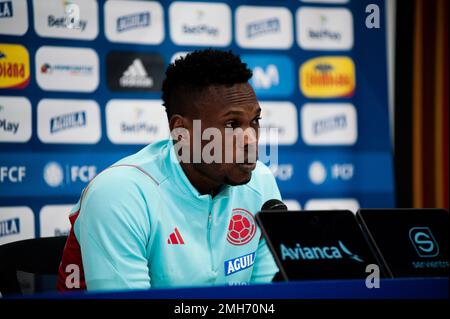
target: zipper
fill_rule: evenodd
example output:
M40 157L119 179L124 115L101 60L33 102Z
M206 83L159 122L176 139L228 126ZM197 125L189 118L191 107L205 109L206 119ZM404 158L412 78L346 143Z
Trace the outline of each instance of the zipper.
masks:
M210 207L208 217L207 236L208 247L210 259L211 270L214 272L215 270L213 255L212 248L211 235L212 217L211 208L211 204Z

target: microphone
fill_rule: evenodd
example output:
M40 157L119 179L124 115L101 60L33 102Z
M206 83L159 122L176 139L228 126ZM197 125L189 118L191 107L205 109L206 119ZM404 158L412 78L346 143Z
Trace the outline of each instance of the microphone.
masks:
M281 201L277 199L271 199L267 201L266 201L261 208L261 211L276 211L274 210L281 211L288 211L288 209L286 205ZM285 281L280 271L278 271L274 276L272 279L272 282L281 282ZM261 234L260 241L263 237L263 235Z
M261 208L261 211L269 211L276 210L287 211L288 209L286 205L281 201L277 199L271 199L267 201L266 201Z
M286 205L281 201L277 199L270 199L263 204L260 210L261 212L266 211L288 211L288 209ZM258 215L257 213L256 220L258 224L259 222ZM263 233L261 232L260 241L263 237Z

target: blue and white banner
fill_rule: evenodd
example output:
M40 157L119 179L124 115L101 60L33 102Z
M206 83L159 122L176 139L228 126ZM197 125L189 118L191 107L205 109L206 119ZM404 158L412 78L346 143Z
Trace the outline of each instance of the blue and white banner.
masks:
M67 215L83 189L96 174L119 159L137 151L147 144L168 136L168 126L160 92L165 69L174 58L193 50L210 47L231 50L239 54L253 71L252 83L262 108L262 127L279 129L278 162L270 164L284 198L291 209L349 209L354 211L361 207L394 207L394 177L388 115L385 0L301 0L195 1L0 0L0 244L25 238L66 234L68 229ZM267 137L261 136L262 145L267 142Z

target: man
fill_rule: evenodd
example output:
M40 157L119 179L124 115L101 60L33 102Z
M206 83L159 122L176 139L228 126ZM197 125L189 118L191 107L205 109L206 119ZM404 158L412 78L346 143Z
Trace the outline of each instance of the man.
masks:
M209 49L195 52L177 60L167 68L162 97L168 116L172 139L153 143L135 154L121 160L98 175L84 190L70 217L72 226L59 270L58 287L60 291L75 289L102 290L145 289L152 287L190 286L227 284L234 285L271 281L278 270L253 216L268 199L281 199L274 177L265 165L256 161L260 110L254 91L248 82L253 74L239 58L231 53ZM195 141L199 119L202 133L211 128L223 137L233 131L233 139L222 138L213 152L205 152L207 141ZM224 160L231 150L231 160Z

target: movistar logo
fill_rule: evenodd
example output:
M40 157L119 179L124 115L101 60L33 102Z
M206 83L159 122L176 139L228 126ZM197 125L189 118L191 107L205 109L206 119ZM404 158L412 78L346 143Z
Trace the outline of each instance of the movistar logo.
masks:
M334 259L343 259L345 256L358 262L364 262L358 255L354 254L339 240L337 246L321 246L311 247L301 246L298 242L293 249L282 244L280 244L280 248L282 256L282 260L311 260Z

